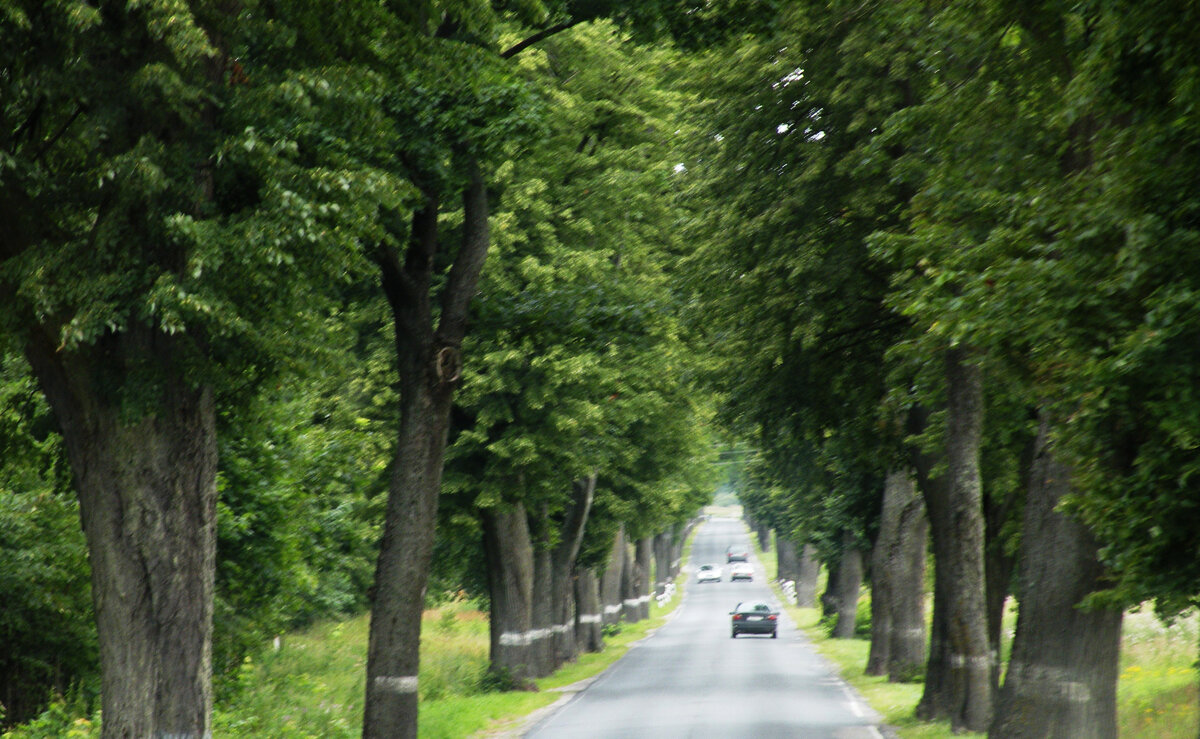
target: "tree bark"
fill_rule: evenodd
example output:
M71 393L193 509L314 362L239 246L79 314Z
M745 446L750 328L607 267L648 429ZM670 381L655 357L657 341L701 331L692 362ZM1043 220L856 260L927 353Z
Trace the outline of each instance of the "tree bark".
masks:
M887 475L882 505L880 530L873 553L872 576L872 640L866 673L873 675L889 674L893 681L909 681L919 674L925 658L924 586L927 528L924 504L917 492L911 474L906 470L894 470Z
M534 628L532 606L535 574L533 547L529 532L527 516L522 505L518 504L513 510L503 511L484 509L481 515L490 600L489 628L490 634L490 669L492 673L520 682L532 675L531 634Z
M624 612L625 573L628 547L626 541L623 524L618 527L608 559L600 580L600 595L602 607L602 624L615 624L621 620Z
M931 527L936 564L934 638L944 634L945 644L932 643L925 689L918 710L919 717L949 716L953 731L985 731L991 722L993 707L993 658L988 638L984 562L984 533L979 462L979 450L983 417L983 388L980 368L969 362L964 349L954 347L945 353L945 375L947 387L947 426L945 434L946 474L942 479L931 479L932 461L922 455L918 467Z
M603 609L600 599L599 588L599 579L593 569L583 569L578 571L575 580L576 613L575 628L577 651L598 652L603 649L603 633L602 629Z
M910 472L905 471L898 482L899 490L898 496L903 502L899 516L898 539L889 559L892 586L891 609L891 643L888 649L889 656L886 671L891 682L905 682L917 679L921 675L926 655L925 580L928 539L928 524L924 501L917 492Z
M213 396L209 387L193 387L174 363L182 341L144 325L134 325L91 346L59 352L49 336L39 333L26 345L26 355L59 424L79 495L81 523L88 543L93 598L100 648L104 737L178 736L203 738L211 734L211 652L216 530L216 481L217 453ZM122 404L123 390L131 388L128 370L144 364L160 369L153 385L135 390L144 394L145 413Z
M771 551L771 527L765 524L758 523L754 528L758 541L760 549L764 554Z
M795 584L799 577L799 559L796 546L791 540L783 536L776 530L776 539L777 579L781 581L791 581Z
M822 612L822 619L828 619L836 616L840 608L840 599L841 588L839 583L842 573L840 555L835 561L829 562L825 589L820 597L820 605Z
M544 512L538 522L531 522L531 529L541 528L542 534L534 545L533 557L534 565L534 584L532 598L533 627L530 633L530 652L531 674L536 677L546 676L553 671L554 649L554 642L553 638L557 608L553 601L554 596L552 553L548 543L548 533L551 523Z
M871 627L870 644L865 674L875 676L887 674L892 638L892 618L894 590L893 584L894 576L890 566L889 556L893 541L898 538L898 511L895 503L897 474L894 470L887 475L884 488L879 530L872 549L870 586L871 592Z
M468 306L475 291L490 242L487 191L477 161L468 160L468 183L463 192L462 240L442 290L436 330L431 296L438 244L438 202L435 193L427 192L425 204L413 214L412 237L403 263L393 249L381 248L376 256L381 272L381 284L393 314L400 385L400 432L391 470L387 508L376 569L368 649L363 731L364 739L415 739L417 731L420 628L429 569L452 397L461 375L460 345L466 332Z
M679 575L681 571L683 551L686 540L693 526L692 521L685 524L679 524L675 526L671 544L671 555L669 580L673 582Z
M836 583L837 591L837 620L832 633L833 638L853 638L855 631L858 601L863 580L863 557L852 533L847 531L843 535L843 550L840 558Z
M1088 594L1104 588L1105 569L1098 560L1096 542L1084 526L1055 509L1070 489L1071 470L1055 459L1046 417L1040 420L1036 453L1025 507L1021 550L1020 609L1012 656L989 737L1058 737L1074 739L1108 739L1116 737L1116 697L1122 616L1120 609L1081 610L1079 604Z
M576 562L590 513L596 486L596 474L573 482L571 498L564 515L558 542L551 555L552 576L551 581L551 604L554 616L553 633L552 671L565 662L575 660L578 653L575 631L577 620L577 605L575 585Z
M816 591L820 568L820 564L816 555L816 548L811 544L806 543L801 547L796 582L796 596L797 606L805 608L815 608L817 604Z
M667 584L671 581L672 541L673 533L670 529L653 536L654 584L654 595L661 595L665 592Z
M636 541L635 548L635 558L633 572L633 596L636 602L634 606L637 616L632 620L639 621L649 618L650 612L650 603L653 593L652 573L653 559L653 537L644 537Z

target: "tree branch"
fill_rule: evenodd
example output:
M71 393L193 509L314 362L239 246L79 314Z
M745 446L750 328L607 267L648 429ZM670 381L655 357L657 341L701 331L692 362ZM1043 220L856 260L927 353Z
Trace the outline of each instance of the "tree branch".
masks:
M457 346L465 334L469 303L474 295L490 243L490 235L487 190L478 161L472 157L469 162L469 181L463 192L464 221L461 246L450 271L442 297L442 309L438 332L439 339L449 345Z
M579 23L579 20L570 20L555 25L542 30L523 40L501 53L501 58L507 59L512 57L529 47L534 45L551 36L571 28Z

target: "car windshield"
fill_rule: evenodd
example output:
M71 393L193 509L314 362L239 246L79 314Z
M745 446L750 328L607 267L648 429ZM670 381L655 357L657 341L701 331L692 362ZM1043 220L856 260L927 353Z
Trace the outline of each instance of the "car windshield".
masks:
M741 603L735 610L742 613L749 612L770 612L770 607L764 603Z
M714 566L710 565L701 565L699 570L703 571L712 570Z

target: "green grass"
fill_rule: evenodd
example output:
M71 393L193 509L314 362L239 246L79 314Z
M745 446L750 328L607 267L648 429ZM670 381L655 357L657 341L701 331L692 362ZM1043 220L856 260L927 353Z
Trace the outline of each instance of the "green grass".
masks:
M1200 702L1195 665L1200 618L1194 613L1167 628L1150 612L1127 613L1123 630L1121 670L1118 686L1118 730L1121 737L1153 737L1157 739L1195 738L1200 719Z
M538 691L485 692L484 682L488 664L489 637L487 617L467 602L454 602L425 613L422 629L419 736L431 739L459 739L470 736L485 736L510 730L531 713L558 700L563 694L554 690L597 675L626 653L632 644L658 628L677 605L687 578L681 574L677 581L677 597L663 606L652 600L650 618L634 624L620 624L618 633L606 636L603 652L585 653L550 676L535 681ZM253 736L268 739L347 739L361 735L368 618L364 616L342 622L320 624L285 638L280 649L244 665L236 689L214 712L214 736ZM685 548L685 560L690 549L690 540Z

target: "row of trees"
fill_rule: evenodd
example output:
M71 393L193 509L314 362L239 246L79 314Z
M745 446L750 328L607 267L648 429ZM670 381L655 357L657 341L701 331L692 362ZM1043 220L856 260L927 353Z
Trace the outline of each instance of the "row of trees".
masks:
M989 2L793 3L777 16L774 30L724 52L735 60L698 87L712 101L709 146L691 167L704 199L721 192L725 201L700 227L710 238L690 263L702 280L731 288L701 293L727 358L717 377L727 394L729 414L761 453L746 502L753 517L820 551L835 576L873 547L873 669L911 677L918 603L899 602L921 579L927 518L934 561L933 622L920 716L949 718L954 727L1007 736L1114 736L1117 660L1122 608L1151 600L1167 618L1196 603L1196 485L1197 287L1197 63L1196 8L1187 3L1023 3ZM996 657L1002 603L1010 593L1021 606L1012 659L1003 677Z
M14 719L37 709L41 687L63 687L99 668L105 736L207 735L213 698L212 677L277 630L329 613L372 607L364 736L415 736L419 632L434 547L464 556L439 558L435 584L491 580L496 667L520 677L550 669L535 635L569 623L572 574L628 571L625 601L644 605L655 550L668 573L685 524L712 486L703 462L711 448L705 407L689 391L698 363L673 315L679 293L669 279L680 237L674 147L683 142L670 55L632 46L606 15L658 34L670 18L655 3L462 3L58 2L0 1L0 280L5 396L4 525L16 532L3 554L45 566L4 568L23 604L5 614L15 628L4 701ZM46 659L72 632L85 634L65 658ZM636 568L614 557L636 540ZM96 631L75 614L90 599ZM529 653L506 653L509 644L536 645ZM70 584L48 601L48 586Z

